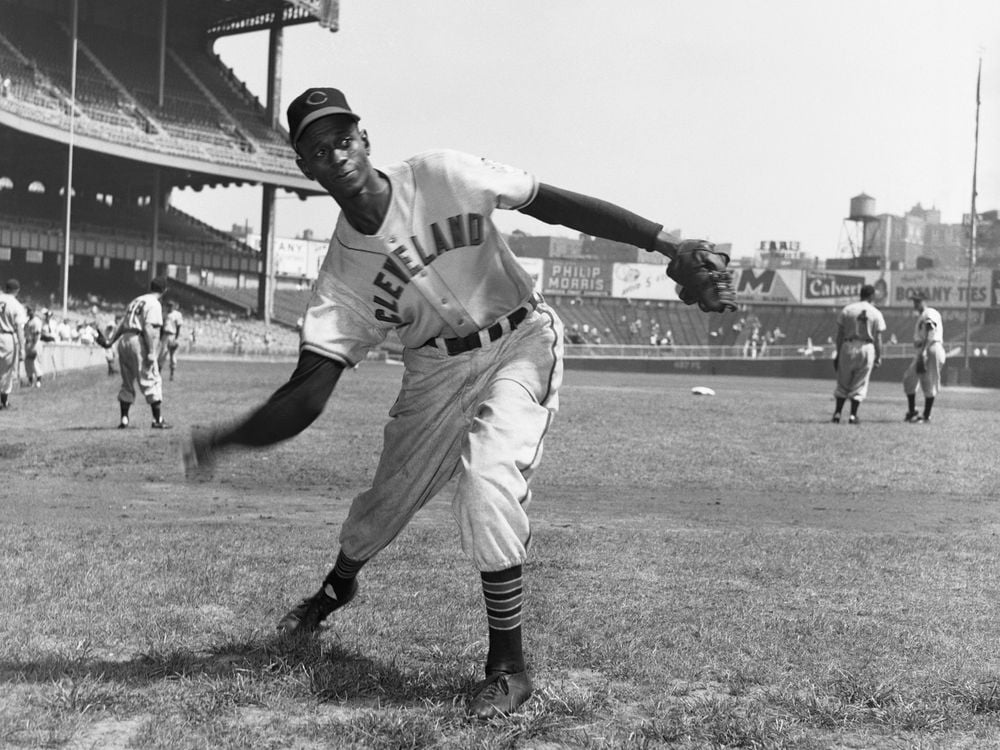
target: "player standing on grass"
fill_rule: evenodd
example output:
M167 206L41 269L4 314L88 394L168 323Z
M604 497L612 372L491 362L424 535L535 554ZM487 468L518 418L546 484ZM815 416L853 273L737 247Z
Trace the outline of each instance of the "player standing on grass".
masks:
M158 364L161 374L164 372L165 366L169 366L169 379L173 382L176 368L176 361L180 338L183 317L173 300L167 300L166 305L167 311L165 315L161 332L159 359Z
M0 409L9 408L9 397L13 389L14 382L19 378L20 358L25 350L24 326L27 321L27 314L25 308L18 299L20 283L14 278L7 280L4 286L4 292L0 294Z
M910 298L914 305L914 309L918 316L914 331L915 356L903 375L903 387L908 403L907 413L904 418L906 422L929 422L933 406L941 384L941 371L947 359L943 343L943 326L941 314L935 309L927 305L923 293L914 293ZM918 413L916 406L916 392L918 384L924 396L923 413Z
M654 223L611 204L540 183L527 172L454 151L430 151L379 171L369 162L370 140L340 90L314 87L296 98L288 109L289 130L301 172L321 184L342 210L303 321L299 362L289 381L253 412L234 423L194 431L184 456L189 470L210 465L217 451L233 446L266 446L297 435L319 416L344 370L357 364L394 329L403 342L403 383L384 433L384 445L371 488L356 497L341 530L339 554L318 591L290 611L279 623L279 631L313 633L327 616L356 597L360 569L395 538L414 515L454 477L459 478L452 506L464 549L480 573L490 637L483 681L467 706L472 717L487 718L515 711L533 692L522 647L522 566L526 559L531 530L527 514L531 478L540 462L543 441L556 411L562 374L563 326L554 312L533 290L533 282L510 251L491 217L496 208L517 210L542 220L674 257L668 273L682 285L682 299L718 311L735 308L726 257L702 242L679 242Z
M838 424L841 420L841 413L846 401L850 399L849 424L859 424L858 411L861 402L866 398L871 375L874 368L881 366L882 354L882 337L886 327L884 317L871 301L875 295L875 286L865 284L860 291L860 299L845 306L837 316L836 350L833 362L837 375L835 391L835 410L831 421Z
M125 313L109 337L99 332L98 344L107 349L116 344L121 380L121 386L118 396L120 411L119 430L129 427L129 411L136 398L136 383L151 409L153 418L152 427L156 429L164 429L168 427L161 414L162 394L162 381L158 364L158 341L163 321L161 299L167 288L167 280L161 276L150 281L150 291L132 300L127 307Z
M39 360L43 322L32 307L26 307L28 319L24 326L24 364L28 387L40 388L43 375Z

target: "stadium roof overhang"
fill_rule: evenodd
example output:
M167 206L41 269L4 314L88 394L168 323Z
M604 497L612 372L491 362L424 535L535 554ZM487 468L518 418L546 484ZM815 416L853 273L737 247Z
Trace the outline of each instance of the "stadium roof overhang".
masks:
M314 183L300 174L268 172L263 170L209 162L199 159L162 153L75 134L73 142L74 163L73 182L76 190L91 193L117 193L124 189L135 189L152 183L153 167L160 167L160 183L162 188L193 188L269 184L297 194L302 198L325 194ZM17 180L36 180L61 185L65 182L70 135L66 130L34 121L30 121L0 110L0 150L5 156L0 172Z

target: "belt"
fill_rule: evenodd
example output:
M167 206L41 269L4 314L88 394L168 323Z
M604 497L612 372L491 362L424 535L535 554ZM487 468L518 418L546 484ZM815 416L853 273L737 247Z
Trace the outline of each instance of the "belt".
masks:
M489 326L466 336L458 338L450 338L438 337L430 339L421 346L431 346L442 349L449 355L456 355L479 348L502 337L505 332L514 330L524 321L528 314L536 308L540 300L537 295L533 295L527 302L493 324Z

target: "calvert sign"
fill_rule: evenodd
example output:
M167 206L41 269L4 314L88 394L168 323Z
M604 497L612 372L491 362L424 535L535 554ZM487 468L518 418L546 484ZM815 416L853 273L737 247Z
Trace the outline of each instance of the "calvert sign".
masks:
M880 305L886 304L889 289L885 274L880 271L804 271L802 304L840 306L859 299L862 286L869 283L875 287L875 304Z
M970 286L968 271L960 269L929 269L918 271L914 270L894 271L891 276L891 291L890 306L911 306L910 296L918 292L925 296L929 305L935 308L985 308L991 306L992 274L991 269L974 269Z

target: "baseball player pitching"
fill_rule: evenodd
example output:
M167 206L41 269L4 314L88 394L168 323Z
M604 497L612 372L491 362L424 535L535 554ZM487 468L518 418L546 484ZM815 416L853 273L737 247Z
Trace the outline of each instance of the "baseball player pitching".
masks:
M872 302L875 295L875 286L863 285L860 291L860 299L845 306L837 316L836 354L833 361L837 376L835 391L835 407L832 422L839 423L845 402L850 399L850 411L848 423L859 424L858 412L861 402L866 398L872 370L882 364L882 338L886 327L885 318Z
M0 409L9 408L9 398L19 374L20 360L25 350L24 327L28 319L25 308L18 299L21 284L15 279L11 278L6 281L3 291L0 295Z
M156 277L150 283L150 291L133 299L127 307L125 313L109 338L99 331L97 343L106 349L116 345L121 381L118 397L120 409L119 429L127 428L130 422L129 411L136 398L136 384L152 411L154 429L164 429L168 427L161 414L162 398L162 380L158 364L159 336L163 321L161 298L167 289L167 280L163 277Z
M933 406L941 384L941 371L947 359L943 343L943 332L942 317L937 310L927 305L924 294L916 293L910 297L917 315L914 332L915 355L913 360L904 372L903 387L909 407L904 418L907 422L929 422ZM918 384L924 396L923 413L919 413L916 408L916 393Z
M372 142L341 90L311 87L287 108L289 131L301 171L324 188L340 207L340 214L303 321L299 361L289 381L260 406L234 423L193 430L184 457L191 473L210 465L222 449L273 444L298 434L320 415L340 376L395 329L404 345L402 386L384 433L383 448L371 487L354 499L340 533L340 551L318 590L289 611L277 626L284 633L316 632L323 620L357 596L358 574L452 478L458 477L452 508L464 550L478 570L484 595L489 641L484 680L468 700L469 715L484 719L517 710L533 693L522 642L523 566L528 557L530 482L541 461L543 442L556 412L563 369L563 326L509 249L491 217L496 209L517 210L544 221L662 253L671 258L670 272L690 303L718 311L735 308L727 257L700 241L678 242L657 224L609 203L541 183L528 172L452 150L428 151L379 170L369 161Z

